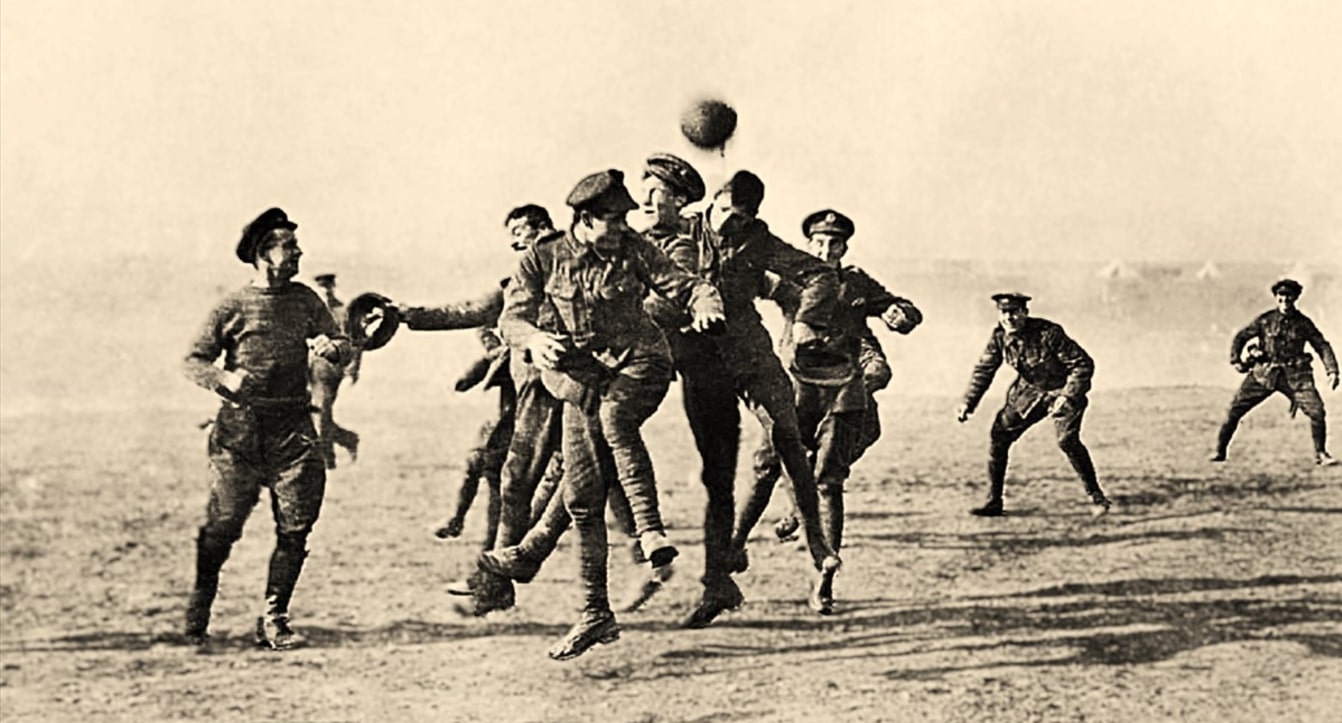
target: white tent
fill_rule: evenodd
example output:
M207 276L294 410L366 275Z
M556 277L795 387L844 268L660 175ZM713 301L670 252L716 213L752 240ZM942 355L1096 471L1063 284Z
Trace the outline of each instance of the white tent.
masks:
M1221 278L1224 274L1220 267L1209 259L1199 270L1195 272L1194 277L1199 280L1206 281L1215 280Z
M1099 271L1097 272L1096 276L1106 279L1127 280L1136 280L1142 277L1141 273L1131 265L1121 260L1114 260Z

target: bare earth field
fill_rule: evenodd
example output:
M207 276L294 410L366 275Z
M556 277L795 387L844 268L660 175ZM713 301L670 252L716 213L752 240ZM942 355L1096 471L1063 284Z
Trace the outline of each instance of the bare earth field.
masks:
M260 505L224 571L211 646L201 651L174 642L191 581L194 531L203 516L207 482L200 411L9 417L0 422L0 716L4 721L291 720L603 720L626 721L850 720L1326 721L1342 719L1342 472L1314 467L1304 419L1288 420L1283 399L1272 400L1245 421L1226 466L1204 462L1230 389L1163 388L1097 392L1084 431L1116 510L1099 523L1088 517L1083 493L1045 424L1025 437L1013 456L1005 519L979 520L964 513L981 498L988 426L1001 384L970 424L953 423L954 399L885 396L885 437L856 469L849 491L849 523L836 617L820 618L805 608L806 558L797 543L779 544L763 525L751 545L752 568L739 579L749 603L703 631L676 628L697 597L703 500L696 461L675 393L646 429L658 468L664 515L682 552L676 579L642 611L622 616L623 639L568 663L552 663L543 651L577 616L576 550L568 540L534 583L520 588L517 609L480 619L460 616L442 587L469 567L483 529L483 496L462 539L438 543L427 532L454 500L462 456L484 398L460 405L438 391L419 406L389 411L351 405L340 417L364 436L364 456L332 473L325 508L292 611L310 646L278 655L249 645L272 539L268 505ZM633 570L623 545L612 548L612 587L618 597ZM1337 415L1339 395L1325 394Z

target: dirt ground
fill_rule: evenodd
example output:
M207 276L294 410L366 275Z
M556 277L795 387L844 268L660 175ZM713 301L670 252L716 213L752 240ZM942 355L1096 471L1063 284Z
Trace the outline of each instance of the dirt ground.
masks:
M1159 388L1096 392L1084 433L1116 507L1108 519L1091 521L1080 486L1045 426L1026 435L1012 457L1005 519L980 520L964 513L981 498L988 428L1000 388L966 426L954 424L954 400L890 396L883 401L885 437L858 466L849 487L849 522L835 617L820 618L805 607L806 557L797 543L779 544L764 525L752 540L752 568L739 578L748 605L699 632L676 627L697 597L703 498L696 461L675 394L647 427L671 535L682 551L676 579L641 612L621 616L624 638L568 663L551 662L544 650L577 617L576 548L567 540L534 583L520 588L517 609L478 620L458 614L442 586L466 570L483 533L483 496L461 540L438 542L428 533L454 500L473 410L435 402L391 411L354 405L341 416L364 436L364 456L335 470L292 611L308 647L280 654L249 646L272 540L268 508L260 505L224 571L210 647L199 651L175 642L191 580L194 531L203 516L206 488L202 413L167 412L11 417L0 422L0 717L4 720L299 720L736 721L740 720L1245 721L1340 720L1342 693L1342 471L1314 467L1305 421L1287 419L1284 400L1274 400L1246 419L1225 466L1205 462L1229 389ZM617 594L631 582L632 567L623 546L612 548L612 586Z

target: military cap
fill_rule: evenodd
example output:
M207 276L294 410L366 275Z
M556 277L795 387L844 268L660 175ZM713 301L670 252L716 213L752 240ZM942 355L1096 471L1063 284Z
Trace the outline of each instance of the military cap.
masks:
M401 322L400 312L389 298L369 291L356 297L347 305L346 332L356 346L365 351L376 350L386 345L395 334Z
M653 176L660 179L672 188L686 196L688 202L692 203L702 200L706 193L705 183L700 175L689 163L674 155L665 153L653 153L646 161L644 177Z
M846 239L852 236L855 231L854 222L847 216L830 208L810 214L802 222L803 235L808 238L814 233L830 233L842 236Z
M285 212L279 208L270 208L261 214L244 228L239 242L236 248L236 256L245 263L251 264L255 263L258 247L269 235L273 231L279 229L296 230L297 224L289 220Z
M1292 297L1299 297L1304 289L1300 283L1292 279L1287 278L1278 281L1272 285L1271 290L1274 296L1282 294Z
M999 292L991 297L996 304L999 310L1024 309L1032 297L1024 294L1013 292Z
M332 273L323 273L314 276L314 282L320 286L326 287L329 286L334 286L336 281L336 274Z
M566 203L576 211L597 209L625 212L638 208L624 183L623 173L615 168L588 175L580 180L567 197Z
M764 197L764 184L758 176L746 170L736 172L726 183L719 192L729 194L732 206L741 209L746 210L753 214L757 213Z

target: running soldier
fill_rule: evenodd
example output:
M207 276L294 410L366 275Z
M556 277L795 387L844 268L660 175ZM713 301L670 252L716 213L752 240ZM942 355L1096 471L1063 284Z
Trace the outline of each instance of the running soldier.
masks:
M360 438L358 434L337 424L334 419L333 410L340 387L347 376L353 385L358 381L361 357L360 349L354 344L353 359L344 367L332 363L315 354L310 354L309 377L313 405L318 411L314 413L314 421L318 435L320 449L327 470L336 468L335 445L344 446L353 461L357 461ZM345 305L335 294L336 274L326 273L314 276L314 281L324 292L324 300L339 329L346 330L346 318Z
M575 215L567 237L553 243L538 245L528 251L508 287L500 328L505 339L540 367L543 384L563 405L564 502L579 536L581 569L586 601L581 619L548 652L556 661L577 657L595 644L616 641L621 633L610 607L607 586L607 536L604 515L609 486L622 485L633 511L642 549L654 568L669 564L677 553L666 537L660 516L652 465L639 429L664 398L671 379L671 359L665 338L643 310L643 298L652 290L689 308L694 330L705 331L723 322L721 298L712 286L677 268L672 261L626 226L626 214L636 207L619 171L609 170L587 176L578 183L566 200Z
M1220 429L1212 462L1225 462L1229 444L1241 419L1252 409L1271 395L1279 392L1290 400L1292 417L1297 409L1303 410L1310 421L1316 463L1324 467L1339 464L1326 450L1326 416L1323 401L1315 386L1311 356L1303 350L1306 342L1312 346L1323 364L1332 390L1339 386L1339 366L1332 348L1312 321L1297 309L1296 303L1303 290L1301 284L1291 279L1282 279L1271 286L1278 308L1263 313L1234 336L1231 348L1231 364L1247 376L1230 404L1226 420ZM1245 354L1246 347L1256 340L1257 352Z
M1016 293L999 293L991 296L999 311L999 320L974 371L962 405L957 410L956 419L963 424L972 414L1004 361L1018 372L1018 376L1008 390L1005 405L998 413L992 427L988 471L990 490L987 503L970 511L975 516L994 517L1004 515L1003 490L1010 446L1030 427L1049 416L1053 418L1058 444L1081 479L1092 503L1090 513L1098 518L1109 511L1111 503L1100 488L1089 452L1080 439L1080 430L1094 369L1092 358L1054 322L1029 316L1028 305L1031 297Z
M856 226L844 214L828 209L810 215L801 223L809 252L836 270L839 282L838 302L823 345L800 354L786 332L782 342L782 355L795 382L798 419L813 467L818 490L820 518L825 541L836 554L841 550L844 521L843 487L858 456L879 436L879 422L870 419L872 396L862 365L866 338L872 336L866 319L877 316L894 332L909 334L921 321L921 314L909 300L893 295L861 269L841 264ZM757 491L771 489L779 478L781 464L766 439L757 452ZM813 587L807 603L820 615L833 614L833 571L826 571ZM773 295L790 323L795 317L800 300L797 288L781 280ZM768 502L767 495L757 494L743 507L737 529L747 531L756 525ZM870 375L889 380L874 367Z
M191 381L223 398L208 444L212 478L206 520L197 537L196 578L186 614L185 634L193 643L207 640L211 607L217 592L220 571L265 486L270 489L277 541L270 559L263 614L256 623L256 643L278 651L299 645L301 638L290 626L289 604L307 552L306 541L318 517L324 494L326 472L317 442L308 387L308 357L310 352L337 366L350 362L354 351L323 302L310 288L294 282L302 253L294 231L297 227L280 208L270 208L246 226L236 249L237 258L255 268L253 282L223 299L213 310L185 359L184 372Z

